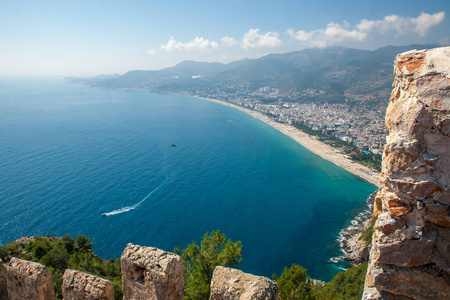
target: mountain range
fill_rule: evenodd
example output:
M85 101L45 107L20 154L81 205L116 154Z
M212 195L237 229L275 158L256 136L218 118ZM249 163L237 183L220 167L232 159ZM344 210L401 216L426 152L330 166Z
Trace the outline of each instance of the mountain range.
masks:
M414 49L436 48L436 45L409 45L407 46L388 46L371 51L340 47L306 49L282 54L271 54L255 59L244 59L226 64L189 61L182 62L174 66L160 70L138 70L130 71L122 75L98 76L87 78L79 78L69 77L65 80L101 87L116 89L132 89L159 92L181 93L207 96L226 99L232 97L247 96L251 95L261 98L265 98L263 93L257 91L274 91L269 98L273 101L280 100L288 101L345 102L352 104L361 104L371 106L385 106L389 98L393 76L392 77L394 59L397 54Z

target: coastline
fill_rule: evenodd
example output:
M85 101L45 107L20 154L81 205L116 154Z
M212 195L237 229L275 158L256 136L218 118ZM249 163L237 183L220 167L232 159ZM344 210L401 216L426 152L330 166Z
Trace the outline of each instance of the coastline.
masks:
M379 187L379 181L378 179L380 174L378 172L374 172L369 168L344 157L344 155L338 152L331 146L321 142L314 137L307 134L292 126L285 124L276 122L272 120L267 116L259 112L242 107L234 104L219 100L194 96L194 97L227 106L232 107L252 116L264 122L270 126L285 134L315 154L329 161L376 186Z

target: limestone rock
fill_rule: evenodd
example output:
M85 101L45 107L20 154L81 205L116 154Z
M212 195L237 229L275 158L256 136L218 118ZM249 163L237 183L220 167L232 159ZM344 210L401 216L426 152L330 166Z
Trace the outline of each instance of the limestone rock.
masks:
M407 240L400 242L385 244L379 244L379 251L378 262L384 264L393 265L401 267L411 267L425 265L431 263L431 257L434 246L433 243L424 239L419 240Z
M2 260L0 258L0 300L8 300L7 285L7 273Z
M403 229L405 226L405 222L404 220L399 218L395 218L387 212L384 212L379 215L375 225L376 230L380 230L386 235L388 235L394 232L399 229Z
M431 50L411 51L398 55L395 60L393 89L386 115L386 123L389 133L383 155L380 192L377 197L382 206L376 209L377 217L363 299L450 299L450 146L450 46Z
M96 276L84 273L78 271L72 270L67 269L64 274L63 279L62 292L64 300L77 300L86 299L93 300L97 299L114 300L114 289L113 284L109 281L105 279L100 278Z
M277 299L278 291L278 287L277 283L267 278L248 274L236 269L229 268L218 266L214 271L210 289L210 300L273 300Z
M12 300L50 300L55 299L52 274L48 268L38 263L27 261L12 257L8 265L7 272L7 283L9 299Z
M443 277L432 274L432 272L425 272L417 270L414 271L398 269L391 269L385 268L383 271L374 276L374 281L375 285L383 286L383 290L394 295L398 295L396 299L401 298L398 296L408 297L415 299L449 299L450 291L450 285L448 285Z
M121 257L122 285L124 300L131 299L146 299L171 300L184 299L184 290L183 267L181 258L177 255L152 247L144 247L131 244L128 244Z

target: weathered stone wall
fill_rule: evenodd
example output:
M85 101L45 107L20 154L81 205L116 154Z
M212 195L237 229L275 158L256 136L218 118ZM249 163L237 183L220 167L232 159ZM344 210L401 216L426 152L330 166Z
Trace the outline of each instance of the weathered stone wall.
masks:
M450 178L450 47L419 51L411 51L398 55L395 61L393 90L386 116L386 123L389 133L383 156L383 166L380 178L381 186L375 205L376 222L373 243L363 299L398 299L405 297L415 299L450 299L450 220L449 216L450 196L449 188Z
M7 285L7 274L6 269L2 260L0 258L0 300L8 300Z
M184 299L183 265L180 256L152 247L144 247L128 244L121 257L123 299L175 300ZM12 257L6 269L0 259L0 300L50 300L55 299L52 275L49 269L38 263L23 260ZM256 276L234 269L219 266L215 269L211 283L211 299L235 300L276 300L278 292L277 283L265 277ZM88 274L74 270L67 269L63 275L62 294L64 300L97 299L114 300L114 286L110 281Z
M11 258L7 268L7 287L10 300L55 300L52 274L48 268L38 263L23 260L15 258Z
M278 293L278 287L277 283L265 277L257 276L245 273L239 270L219 266L215 268L210 288L210 300L276 300Z
M80 272L75 270L71 270L67 269L64 274L63 278L62 293L64 300L77 300L88 299L93 300L97 299L114 300L114 289L113 284L109 281L105 279L100 278L96 276Z
M121 257L122 284L124 300L130 299L169 300L173 300L184 299L184 290L183 267L181 258L177 255L152 247L144 247L131 244L128 244Z

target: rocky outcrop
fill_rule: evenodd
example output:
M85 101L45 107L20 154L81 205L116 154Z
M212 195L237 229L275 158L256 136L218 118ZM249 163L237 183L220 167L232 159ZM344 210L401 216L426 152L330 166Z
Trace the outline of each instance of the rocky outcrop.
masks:
M236 269L228 268L219 266L215 268L210 288L210 300L273 300L277 299L278 291L278 287L277 283L267 278L248 274Z
M7 274L6 269L2 260L0 258L0 300L8 300L7 285Z
M16 258L11 258L7 268L7 285L9 297L10 300L50 300L55 299L54 292L52 275L49 269L38 263L23 260Z
M377 217L363 299L450 299L450 220L449 216L450 194L450 47L428 50L407 52L397 56L395 61L393 90L386 116L386 123L389 133L383 156L383 165L380 179L381 185L380 192L375 202Z
M369 196L367 200L367 209L360 213L351 221L351 225L343 229L339 234L339 238L340 246L344 254L343 256L330 259L330 262L337 262L343 259L350 262L353 265L357 265L363 262L367 262L369 257L369 253L371 245L367 245L361 235L372 226L372 212L374 209L374 203L378 190Z
M152 247L144 247L131 244L128 244L121 257L122 284L124 299L156 299L160 300L164 299L168 300L171 299L175 300L184 298L183 291L184 287L183 270L183 266L181 258L177 255Z
M100 278L96 276L84 273L78 271L72 270L67 269L64 274L63 278L62 293L64 300L75 300L88 299L93 300L97 299L114 300L114 289L113 284L109 281L105 279Z

